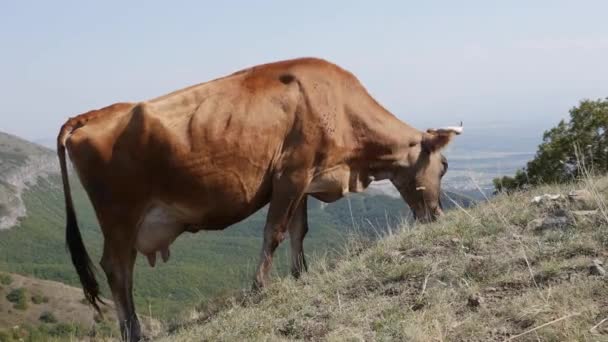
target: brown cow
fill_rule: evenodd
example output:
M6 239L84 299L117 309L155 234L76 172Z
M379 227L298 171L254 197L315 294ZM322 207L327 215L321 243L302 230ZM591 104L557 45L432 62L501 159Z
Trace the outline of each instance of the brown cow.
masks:
M67 218L66 237L71 256L89 302L99 311L99 290L93 266L84 246L77 224L68 181L65 153L66 149L94 207L104 236L103 256L100 263L105 273L115 301L123 337L132 340L139 340L141 333L132 298L132 277L137 252L145 254L153 267L158 252L166 262L170 245L181 233L223 229L245 218L270 202L259 265L254 284L259 287L266 285L274 251L289 231L292 256L292 274L297 277L306 267L302 244L307 231L306 196L310 195L326 202L335 201L349 192L361 192L374 180L391 179L419 220L431 220L441 214L439 199L441 178L447 169L445 158L439 152L461 128L420 131L400 121L372 98L354 75L325 60L303 58L256 66L215 80L186 88L145 102L116 104L71 118L62 127L58 137L58 152L63 179Z

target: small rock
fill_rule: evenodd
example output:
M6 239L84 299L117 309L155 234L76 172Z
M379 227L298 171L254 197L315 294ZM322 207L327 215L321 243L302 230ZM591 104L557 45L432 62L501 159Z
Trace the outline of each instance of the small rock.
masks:
M544 194L542 195L533 197L532 201L530 202L537 204L542 203L548 201L555 201L559 199L561 199L564 197L560 194Z
M551 217L541 218L535 219L529 222L527 226L528 229L539 231L550 229L562 228L570 224L570 220L566 217L560 216L553 216Z
M606 274L606 270L602 267L603 263L598 259L594 259L591 264L589 268L589 271L591 275L605 276Z
M563 216L558 216L556 217L548 217L543 220L543 223L545 227L549 228L560 227L564 226L568 224L568 218Z
M453 244L460 244L460 241L462 241L458 238L452 238L451 241Z
M494 287L488 287L484 289L486 290L484 291L491 292L495 292L498 290Z
M597 208L596 210L576 210L571 212L574 216L581 217L588 217L595 216L598 212Z
M478 307L484 303L483 297L482 297L478 294L472 294L468 299L467 305L471 307Z
M577 190L573 191L568 194L568 198L573 205L574 205L576 209L583 210L592 210L597 208L597 203L593 195L590 191L582 189L584 190Z

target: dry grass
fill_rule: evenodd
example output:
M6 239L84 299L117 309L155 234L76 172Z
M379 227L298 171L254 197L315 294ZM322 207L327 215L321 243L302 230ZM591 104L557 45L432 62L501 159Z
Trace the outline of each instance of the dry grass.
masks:
M435 224L402 228L371 246L363 246L355 240L346 247L342 259L332 263L323 259L316 260L311 271L298 281L289 278L277 279L264 293L225 297L208 310L193 312L182 327L159 339L166 341L224 341L247 340L281 341L292 340L360 341L364 340L437 341L608 341L608 297L608 283L605 277L590 274L589 267L593 259L608 260L608 217L606 207L608 178L589 179L576 184L540 187L529 192L500 196L471 210L454 210ZM576 189L586 189L593 194L592 209L599 209L595 215L580 217L573 214L576 205L566 199L531 205L531 197L546 193L566 193ZM527 224L533 219L557 216L567 217L567 223L554 228L534 229Z

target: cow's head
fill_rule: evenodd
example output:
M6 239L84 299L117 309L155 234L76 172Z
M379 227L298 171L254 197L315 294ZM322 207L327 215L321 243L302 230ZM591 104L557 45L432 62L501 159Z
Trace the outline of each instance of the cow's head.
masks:
M421 140L409 148L404 155L405 159L392 174L391 180L411 209L415 218L422 222L432 221L443 214L440 198L441 190L441 180L447 171L448 165L446 158L441 154L441 150L449 143L454 136L463 132L462 123L460 127L450 127L439 129L430 129L423 133Z

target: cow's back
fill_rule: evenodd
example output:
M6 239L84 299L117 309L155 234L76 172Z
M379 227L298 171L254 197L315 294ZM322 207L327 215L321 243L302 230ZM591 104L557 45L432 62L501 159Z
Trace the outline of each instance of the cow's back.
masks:
M142 204L137 210L143 210L153 202L173 203L179 206L186 223L208 225L209 229L222 228L246 217L269 201L271 174L279 159L285 138L293 124L296 108L300 102L300 93L296 84L285 84L277 79L255 79L267 84L248 84L247 74L236 74L231 76L196 86L153 100L121 107L119 111L103 116L75 131L70 139L70 155L93 202L124 201Z

